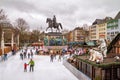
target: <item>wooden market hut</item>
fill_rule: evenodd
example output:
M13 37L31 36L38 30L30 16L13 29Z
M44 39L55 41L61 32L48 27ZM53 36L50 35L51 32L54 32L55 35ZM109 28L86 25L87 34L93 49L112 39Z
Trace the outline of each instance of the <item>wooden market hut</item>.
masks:
M88 57L86 56L75 56L73 62L70 61L70 63L68 58L68 61L69 63L74 66L77 70L81 72L88 77L89 77L90 80L120 80L120 59L117 59L113 57L118 56L120 57L120 33L119 33L108 46L107 49L108 47L107 56L109 57L105 58L104 57L104 61L102 63L98 64L95 62L89 61L88 58L89 60L89 55ZM75 72L71 70L73 73L74 74ZM77 74L76 76L78 76ZM85 80L87 80L86 78Z
M11 23L9 21L5 20L6 21L2 21L0 24L0 55L7 53L14 49L15 50L19 49L19 31L13 27ZM3 46L4 44L4 48L3 50Z

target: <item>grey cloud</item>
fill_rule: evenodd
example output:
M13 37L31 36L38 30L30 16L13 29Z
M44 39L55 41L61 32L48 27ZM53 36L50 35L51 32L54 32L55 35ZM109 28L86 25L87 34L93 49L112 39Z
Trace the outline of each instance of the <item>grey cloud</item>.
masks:
M13 10L14 12L14 10L17 11L21 12L21 13L25 12L26 13L35 13L39 11L39 9L35 6L36 5L30 2L25 1L27 0L2 0L2 2L0 4L1 6L6 8L9 9Z
M71 28L71 29L75 27L77 26L75 25L80 25L85 23L85 22L91 25L90 23L91 23L97 18L103 18L107 16L109 16L114 17L120 10L120 5L119 7L120 0L59 0L61 1L55 0L3 0L1 1L0 2L0 7L5 8L6 12L8 11L8 16L9 14L10 18L17 18L17 15L14 15L10 12L13 12L14 14L18 14L18 15L24 17L22 18L26 18L31 25L32 26L39 26L39 25L47 27L45 26L47 26L45 22L46 18L48 17L52 18L54 14L57 16L57 20L62 23L64 27ZM30 23L33 22L32 24ZM37 16L39 17L36 17Z

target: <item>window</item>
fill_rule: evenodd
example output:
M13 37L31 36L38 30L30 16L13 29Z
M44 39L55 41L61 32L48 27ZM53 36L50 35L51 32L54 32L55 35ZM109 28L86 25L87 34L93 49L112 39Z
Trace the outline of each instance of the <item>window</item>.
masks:
M117 25L115 28L116 29L118 29Z
M111 27L111 30L115 29L113 28L115 27Z
M116 31L115 34L118 34L120 32Z
M114 32L111 32L111 35L114 35Z

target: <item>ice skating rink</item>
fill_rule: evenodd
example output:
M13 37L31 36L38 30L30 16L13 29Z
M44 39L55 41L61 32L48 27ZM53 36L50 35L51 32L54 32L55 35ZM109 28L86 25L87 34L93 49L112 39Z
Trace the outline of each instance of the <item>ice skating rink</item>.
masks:
M58 60L58 56L56 60L53 61L55 62L50 62L50 57L48 56L42 56L34 55L33 59L35 62L34 72L29 72L29 65L28 67L28 71L26 72L24 72L24 68L23 66L25 62L28 63L29 61L29 59L27 59L21 60L19 54L21 53L19 52L14 56L9 57L7 61L1 61L0 64L0 80L78 80L69 70L65 68L63 64L62 65L62 60L61 62L59 61Z

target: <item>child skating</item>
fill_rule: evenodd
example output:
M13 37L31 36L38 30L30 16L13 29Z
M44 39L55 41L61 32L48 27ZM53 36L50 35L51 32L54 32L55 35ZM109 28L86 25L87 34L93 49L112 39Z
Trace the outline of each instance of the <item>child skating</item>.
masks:
M26 63L24 63L24 72L27 72L27 68L28 64Z

